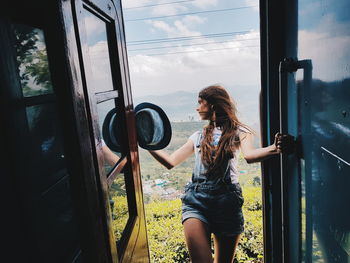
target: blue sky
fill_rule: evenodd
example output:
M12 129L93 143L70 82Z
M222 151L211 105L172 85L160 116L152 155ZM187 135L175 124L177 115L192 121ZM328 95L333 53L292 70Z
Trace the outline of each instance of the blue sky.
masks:
M128 49L130 75L133 97L138 98L148 95L162 95L180 91L196 93L202 88L212 84L221 84L227 88L237 103L239 109L249 124L258 119L258 96L260 89L259 17L258 6L258 0L151 0L123 0L126 37ZM298 58L303 59L308 58L314 61L313 77L328 81L333 81L348 75L348 67L336 63L342 59L346 63L350 55L347 47L350 45L349 28L349 21L343 19L349 4L348 0L338 1L336 11L321 2L308 0L300 2L298 42ZM89 52L91 63L92 72L98 90L111 86L110 67L107 49L105 27L104 23L99 22L91 15L87 15L85 21L88 37L93 36L89 41ZM154 39L162 39L169 42L146 44L140 45L140 41L148 41ZM255 112L256 116L244 116L247 106ZM215 37L211 34L230 33L225 36ZM180 38L188 37L186 41L168 41ZM206 11L233 9L219 12L206 13ZM147 5L155 5L150 7L134 8ZM141 18L150 18L137 21L131 21ZM328 53L332 53L332 60L329 59ZM179 2L175 4L163 4L170 2ZM238 35L231 32L243 32ZM182 15L187 13L197 13L189 15Z
M151 0L122 0L129 63L129 67L132 91L134 99L150 95L162 95L182 91L197 93L201 89L212 84L220 84L227 88L238 104L238 110L249 108L249 112L255 112L257 116L246 116L250 123L258 120L258 96L260 88L259 19L258 0ZM96 84L96 90L101 91L111 86L111 81L106 39L106 27L91 14L86 13L85 22L93 78ZM148 41L161 38L162 42L142 44L136 41ZM195 114L196 101L193 101L193 113ZM149 7L133 8L148 5L154 5ZM179 99L175 97L170 99L174 100ZM163 3L178 2L171 4Z
M259 56L259 16L257 0L198 0L192 1L170 0L155 1L145 0L122 0L124 14L126 37L128 46L129 64L133 95L137 97L152 94L164 94L182 90L193 92L197 92L202 88L211 84L219 83L227 87L236 92L245 92L243 88L253 89L256 94L260 88ZM198 35L197 39L140 45L134 41L162 39L185 37L192 37ZM235 9L218 12L201 13L163 18L158 17L223 9ZM207 34L231 33L224 37L203 37ZM160 3L179 2L174 4L159 5ZM151 7L133 8L138 6L156 5ZM141 18L151 18L146 20L132 21ZM239 35L232 32L244 32ZM177 53L167 55L165 53Z
M206 34L258 29L257 5L257 1L251 1L237 0L233 1L223 0L200 0L184 2L180 0L146 1L133 1L127 0L123 1L124 17L126 28L126 33L127 41L165 37L172 35L179 36L183 34L185 35L189 33L198 34ZM230 9L232 8L242 8L244 9L231 10L197 14L167 18L137 21L131 21L140 18L155 17L205 11ZM150 7L137 8L133 9L133 7L140 6L144 6L156 3L169 3L171 2L179 2L176 4L162 5ZM172 33L167 32L158 24L162 22L173 29ZM257 6L254 8L246 8L250 6ZM181 29L181 23L184 28Z

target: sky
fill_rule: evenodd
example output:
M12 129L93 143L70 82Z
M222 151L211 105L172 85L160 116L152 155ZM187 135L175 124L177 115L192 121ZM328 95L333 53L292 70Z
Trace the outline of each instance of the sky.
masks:
M124 0L122 2L129 61L129 67L133 96L160 95L180 91L198 92L201 88L218 83L230 89L233 93L252 92L258 93L260 86L259 23L258 0L168 0Z
M258 0L124 0L122 2L131 86L134 102L140 102L143 98L161 100L158 104L165 108L174 105L175 111L180 98L177 94L185 94L181 91L192 93L185 98L193 97L193 108L188 102L184 114L188 117L193 114L198 117L195 112L196 102L196 95L203 88L213 84L220 84L227 88L237 105L239 119L249 125L258 125L259 121L260 63L259 36L259 15ZM325 81L334 81L349 77L349 63L350 53L348 48L350 44L348 14L349 0L340 0L335 4L329 5L316 0L301 0L299 4L298 33L298 59L312 59L313 69L313 77ZM113 86L108 50L106 24L90 12L84 10L86 35L88 48L92 74L96 91L112 90ZM174 115L168 117L174 120Z
M253 113L255 116L243 116L249 124L258 122L258 97L260 89L259 19L258 0L123 0L122 4L132 93L134 101L139 101L144 97L160 96L168 94L174 94L168 98L175 102L178 98L175 94L183 91L192 93L191 98L203 88L213 84L220 84L226 87L237 104L239 111ZM86 38L89 52L90 64L96 91L109 90L113 88L107 42L106 24L91 13L84 10ZM189 111L194 113L197 102L195 99ZM175 116L169 116L170 120Z

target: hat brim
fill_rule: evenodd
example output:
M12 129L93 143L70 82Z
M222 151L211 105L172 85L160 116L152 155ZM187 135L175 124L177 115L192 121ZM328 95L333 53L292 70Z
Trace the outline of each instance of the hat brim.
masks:
M170 142L172 134L172 131L170 122L165 112L158 106L154 104L146 102L144 102L137 105L134 110L136 115L140 110L141 110L149 108L155 110L159 115L163 123L164 133L164 135L162 139L156 144L152 145L142 144L139 139L139 144L141 148L148 150L159 150L165 148Z
M103 122L102 129L102 135L104 140L106 144L112 151L116 152L120 152L122 151L122 147L120 142L122 134L120 130L120 118L117 113L117 108L112 108L107 114Z

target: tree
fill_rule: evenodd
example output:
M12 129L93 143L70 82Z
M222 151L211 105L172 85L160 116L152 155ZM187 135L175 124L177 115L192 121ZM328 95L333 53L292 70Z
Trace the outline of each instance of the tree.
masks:
M47 93L47 91L52 89L51 79L49 70L48 61L45 44L39 42L44 42L40 35L40 30L32 27L21 25L17 25L14 27L15 37L15 46L17 54L17 67L21 82L24 95L31 95L29 96L38 95L43 93ZM31 79L33 83L39 86L35 89L27 85Z

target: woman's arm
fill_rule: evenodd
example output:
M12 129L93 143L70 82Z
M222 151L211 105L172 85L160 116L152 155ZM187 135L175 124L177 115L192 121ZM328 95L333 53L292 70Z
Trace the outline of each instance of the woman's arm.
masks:
M253 145L253 135L250 133L241 133L240 136L240 140L241 142L240 147L244 156L245 160L249 163L259 162L264 160L274 155L281 153L282 138L280 134L276 134L274 143L272 145L265 147L259 148L255 148Z
M162 150L153 151L149 151L153 157L168 169L170 169L181 163L187 159L187 158L193 154L194 150L194 145L192 140L188 140L184 145L171 154L170 155L164 151Z
M109 165L114 166L118 161L120 159L118 155L117 155L113 152L105 145L103 145L102 148L102 150L104 157L105 160Z

